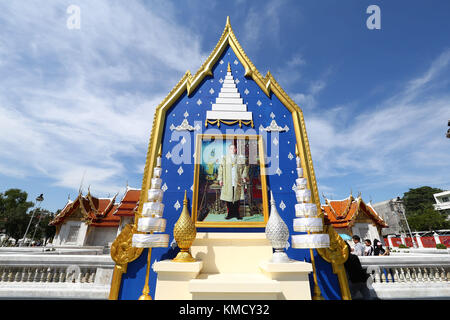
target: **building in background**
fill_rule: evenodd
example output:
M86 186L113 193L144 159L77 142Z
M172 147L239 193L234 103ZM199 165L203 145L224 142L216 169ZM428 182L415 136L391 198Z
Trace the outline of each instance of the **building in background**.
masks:
M432 195L434 196L436 203L435 205L434 203L434 208L442 213L448 214L447 215L449 220L450 218L450 190L449 190L438 193Z
M403 216L399 211L395 204L396 204L396 199L392 199L380 202L379 202L372 205L373 207L384 221L389 225L381 231L383 236L391 235L406 234L407 230ZM405 210L404 206L401 202L397 205L400 206L400 210Z
M388 224L379 215L374 207L370 204L366 204L362 199L360 194L356 199L352 195L342 200L330 200L325 197L325 205L321 206L325 214L325 220L331 224L339 234L346 234L350 236L357 235L361 237L361 239L369 239L373 242L374 238L382 241L382 229L388 228Z
M56 226L56 233L53 242L54 246L105 246L109 247L116 237L121 231L126 224L134 222L134 215L139 202L140 189L135 189L127 186L120 203L115 203L117 195L111 198L99 198L92 196L90 192L85 196L80 192L77 198L73 201L69 200L61 211L49 224Z
M141 189L137 189L131 188L127 186L125 193L113 214L116 217L120 217L120 220L117 232L118 236L126 224L130 224L134 223L134 216L139 204L139 200Z
M115 203L116 196L109 198L98 198L91 195L90 190L87 195L83 196L81 192L74 201L69 200L65 206L61 211L50 223L56 227L56 233L53 241L53 245L60 246L105 246L112 242L117 234L117 229L121 218L112 216L117 207Z

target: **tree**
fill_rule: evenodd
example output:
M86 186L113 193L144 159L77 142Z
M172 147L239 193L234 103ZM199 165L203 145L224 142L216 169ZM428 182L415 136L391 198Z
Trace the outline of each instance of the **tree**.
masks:
M10 189L0 194L0 229L10 238L17 240L22 238L29 222L29 215L27 215L28 209L34 206L33 202L27 201L28 193L19 189Z
M411 229L415 231L431 231L441 229L446 229L450 227L450 223L446 219L446 215L439 212L434 209L433 206L429 206L420 211L418 211L409 215L407 219Z
M404 193L403 199L405 208L405 212L407 216L421 212L435 203L435 200L433 196L434 193L438 193L444 191L437 188L433 188L425 186L419 188L411 189L410 188L408 192Z
M435 210L433 204L436 202L432 194L442 192L443 190L437 188L433 188L426 186L424 186L419 188L411 189L404 194L403 200L405 208L405 213L411 229L415 231L419 231L445 229L450 227L450 223L446 220L447 216Z

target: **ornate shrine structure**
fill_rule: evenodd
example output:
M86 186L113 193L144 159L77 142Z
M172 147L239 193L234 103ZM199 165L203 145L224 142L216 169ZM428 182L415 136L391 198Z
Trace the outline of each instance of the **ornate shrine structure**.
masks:
M111 246L111 256L116 263L111 288L110 299L330 299L351 299L344 267L348 252L345 243L329 224L324 220L302 111L280 86L269 72L263 77L247 56L238 42L227 17L226 26L215 48L194 76L188 71L162 102L157 107L155 111L139 200L133 223L126 225ZM270 242L266 234L266 227L271 213L276 211L277 218L270 226ZM288 258L277 259L273 252L274 247L279 255L286 253ZM180 246L187 259L180 260ZM192 224L186 222L186 217L191 214ZM284 238L276 238L281 229Z
M387 223L383 220L370 203L365 203L360 194L355 199L351 193L346 199L338 200L332 200L325 198L325 203L322 207L325 213L325 221L333 226L339 234L346 234L350 236L357 235L364 239L370 239L373 243L374 239L382 240L382 234L381 230L388 227Z

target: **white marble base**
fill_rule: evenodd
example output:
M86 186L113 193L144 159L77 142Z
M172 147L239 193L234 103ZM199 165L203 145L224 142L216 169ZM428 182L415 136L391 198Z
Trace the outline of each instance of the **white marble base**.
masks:
M152 269L158 274L156 287L154 296L156 300L192 300L192 295L188 288L189 282L191 279L195 279L199 274L203 266L203 261L189 262L174 262L171 260L165 260L163 261L155 262Z

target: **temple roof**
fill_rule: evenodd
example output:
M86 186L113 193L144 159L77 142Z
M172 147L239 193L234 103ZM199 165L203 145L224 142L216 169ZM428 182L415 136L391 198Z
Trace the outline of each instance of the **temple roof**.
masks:
M99 227L118 227L120 218L113 215L118 205L115 201L117 195L111 198L98 198L91 195L89 190L88 195L84 196L80 193L74 201L69 200L61 211L49 224L56 226L62 224L68 218L78 209L80 209L82 216L81 220L92 226Z
M325 198L326 205L321 205L325 215L324 217L326 222L336 228L343 228L352 227L356 221L358 217L366 217L373 221L374 223L382 228L388 227L385 221L378 215L376 211L371 205L364 202L360 195L356 199L352 195L342 200L330 200Z
M136 189L128 187L127 188L123 197L120 203L114 211L113 214L115 216L134 216L135 212L138 208L139 200L141 189Z

